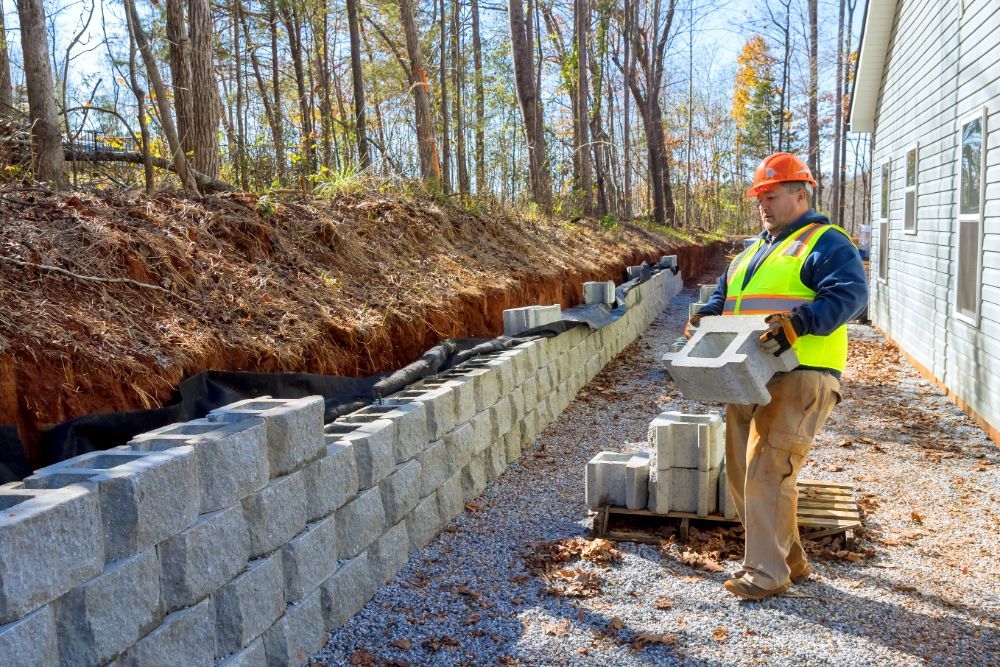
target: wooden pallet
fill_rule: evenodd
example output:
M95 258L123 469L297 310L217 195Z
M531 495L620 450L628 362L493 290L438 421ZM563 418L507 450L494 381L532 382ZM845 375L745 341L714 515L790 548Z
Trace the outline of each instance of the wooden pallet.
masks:
M860 512L853 494L854 490L852 484L817 480L799 480L797 484L799 492L798 510L797 514L801 538L814 539L844 533L847 549L853 549L855 534L861 530ZM630 510L623 507L607 506L598 509L598 514L594 519L593 536L618 541L631 541L657 543L663 538L654 532L639 530L615 529L612 522L615 517L634 517L654 527L664 519L679 520L680 539L686 542L691 521L736 524L739 519L728 519L720 515L701 516L693 513L675 512L660 514L645 510Z

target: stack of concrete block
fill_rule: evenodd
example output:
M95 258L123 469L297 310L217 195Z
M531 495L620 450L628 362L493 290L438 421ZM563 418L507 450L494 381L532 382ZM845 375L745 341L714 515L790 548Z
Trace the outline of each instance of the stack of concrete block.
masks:
M625 507L629 509L642 509L648 504L649 452L627 453L601 452L587 463L585 478L585 501L587 506L594 509L608 505Z
M762 405L769 403L771 397L765 386L775 373L791 371L799 364L794 350L789 349L777 357L761 349L759 336L769 328L761 314L703 318L692 337L680 351L665 354L663 360L669 373L685 398L689 400Z
M561 317L561 308L558 304L547 306L532 306L503 310L504 335L513 336L534 328L559 321Z
M404 565L414 551L426 545L562 411L579 389L653 321L679 289L668 272L660 272L637 288L625 316L597 331L578 326L556 337L525 342L509 350L481 357L324 426L322 397L287 400L262 397L234 403L198 419L139 435L127 446L84 455L41 470L23 482L0 486L0 663L22 665L85 664L304 664L322 645L326 632L345 623Z
M703 415L689 415L676 412L665 412L657 416L650 424L648 434L650 449L649 466L649 509L657 513L684 512L705 516L717 511L719 478L725 450L722 419L718 413L713 412Z
M610 281L583 282L584 298L584 302L589 305L593 304L606 305L614 305L616 298L614 281Z
M696 302L689 304L689 319L695 315L700 309L706 305L714 292L716 285L714 284L703 284L699 286L699 296Z

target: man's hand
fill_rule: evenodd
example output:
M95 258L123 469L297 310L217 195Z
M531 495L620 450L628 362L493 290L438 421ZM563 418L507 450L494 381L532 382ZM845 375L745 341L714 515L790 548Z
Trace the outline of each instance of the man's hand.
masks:
M685 325L684 330L684 336L690 340L698 327L701 319L705 316L697 313L691 317Z
M760 336L761 348L771 353L776 357L792 347L800 336L804 334L804 326L800 317L793 313L777 313L768 316L764 321L769 325L769 329Z

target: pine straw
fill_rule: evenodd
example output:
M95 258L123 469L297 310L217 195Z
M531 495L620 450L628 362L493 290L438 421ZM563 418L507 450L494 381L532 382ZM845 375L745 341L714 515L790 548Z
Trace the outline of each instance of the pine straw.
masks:
M18 263L0 261L0 374L0 424L18 422L24 432L86 413L161 405L182 378L204 369L291 371L360 375L397 368L443 337L499 334L501 307L566 301L580 290L579 280L614 277L626 264L660 256L672 247L668 239L628 224L608 232L595 222L527 221L498 211L482 217L426 199L378 194L275 204L273 212L253 195L231 194L191 201L164 194L150 198L75 193L60 195L9 189L0 191L0 255ZM59 272L23 264L57 267Z

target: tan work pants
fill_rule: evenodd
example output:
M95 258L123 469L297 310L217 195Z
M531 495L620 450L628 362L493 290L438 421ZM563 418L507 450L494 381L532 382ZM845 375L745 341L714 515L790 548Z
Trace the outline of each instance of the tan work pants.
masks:
M767 405L727 405L726 461L729 490L745 530L745 577L753 584L765 589L774 589L789 581L791 571L801 570L806 563L806 557L801 545L796 518L798 497L796 480L817 432L835 405L841 401L839 381L831 374L810 370L799 370L775 376L767 386L773 400Z

